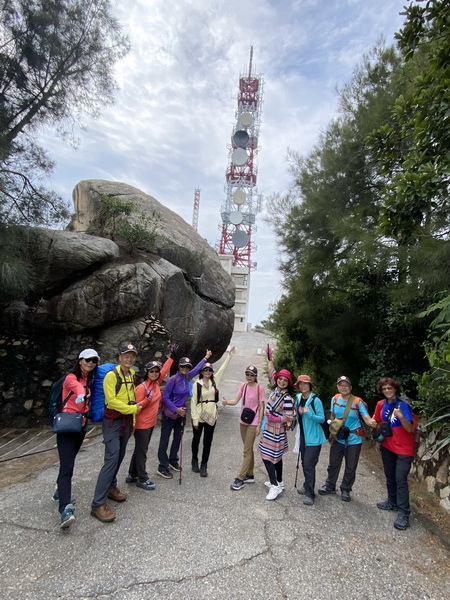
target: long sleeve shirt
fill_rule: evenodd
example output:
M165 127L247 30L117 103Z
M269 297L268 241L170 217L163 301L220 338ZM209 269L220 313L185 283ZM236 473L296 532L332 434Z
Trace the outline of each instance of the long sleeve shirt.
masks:
M117 378L114 370L108 372L105 376L103 383L105 398L105 404L107 408L115 410L125 415L136 415L139 409L135 403L136 401L134 383L134 370L130 369L128 376L124 374L120 365L116 367L121 381L121 385L116 393Z
M158 379L153 381L147 379L135 388L136 402L142 403L142 410L136 415L135 429L148 429L155 426L157 420L158 412L162 396L160 386L163 381L168 374L173 363L173 358L168 358L162 367Z
M193 394L191 404L191 416L193 421L193 425L197 426L200 420L201 422L200 415L203 410L205 410L215 418L217 418L217 406L215 401L216 389L211 383L207 388L204 384L203 380L200 376L199 379L194 382ZM214 379L216 386L218 386L227 367L233 355L229 353L227 357L219 369L214 375ZM197 382L201 387L201 394L199 399L198 395Z
M179 417L176 411L178 408L186 406L187 398L189 397L191 388L191 381L199 372L207 360L204 357L196 366L190 370L186 376L178 372L169 379L165 387L162 398L163 410L164 415L170 418L175 419Z

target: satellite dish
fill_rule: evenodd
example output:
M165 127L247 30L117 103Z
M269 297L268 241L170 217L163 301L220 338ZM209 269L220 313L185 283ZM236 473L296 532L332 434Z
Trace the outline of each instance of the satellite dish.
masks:
M231 159L232 163L236 165L237 166L242 166L246 164L248 160L248 156L246 151L242 148L237 148L232 152Z
M244 191L240 189L239 189L234 192L233 197L233 201L235 204L239 206L245 203L246 199L246 195Z
M249 112L245 112L241 114L240 119L240 123L242 127L246 127L246 128L251 126L253 122L253 117L252 113Z
M237 130L232 137L232 141L235 146L239 148L246 148L250 138L249 137L248 133L244 130Z
M241 248L246 246L248 244L249 238L248 234L245 231L237 229L232 235L232 241L233 245L237 248Z
M243 216L241 212L239 211L234 211L229 214L229 218L230 222L234 225L238 225L242 223L243 219Z

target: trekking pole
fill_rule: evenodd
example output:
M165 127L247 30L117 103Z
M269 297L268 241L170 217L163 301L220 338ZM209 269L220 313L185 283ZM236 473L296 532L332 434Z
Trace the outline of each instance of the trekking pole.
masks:
M179 463L179 483L181 486L182 480L182 444L184 432L185 423L185 419L183 419L182 426L180 442L179 454L180 458Z
M297 462L296 467L296 473L295 477L294 488L297 488L298 473L299 469L300 453L300 449L299 449Z

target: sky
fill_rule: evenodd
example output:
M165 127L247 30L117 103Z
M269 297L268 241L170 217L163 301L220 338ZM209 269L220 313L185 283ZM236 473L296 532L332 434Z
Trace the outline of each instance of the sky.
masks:
M214 247L220 238L220 208L225 199L225 173L228 161L230 138L236 118L238 83L240 75L247 74L250 46L254 48L252 73L264 77L264 90L259 141L257 188L263 199L275 192L285 194L291 183L286 158L288 149L307 155L338 110L336 88L348 81L361 59L382 36L390 44L403 22L402 12L404 0L121 0L113 3L115 13L131 42L132 51L116 65L116 78L119 86L114 105L106 108L97 120L87 118L75 135L79 138L76 150L47 132L44 144L57 164L50 183L70 204L73 187L82 179L103 179L127 183L153 196L192 224L194 189L201 188L198 232ZM264 218L264 207L258 215L252 239L256 247L251 259L258 264L251 276L249 311L249 322L256 325L269 316L269 306L281 297L280 277L277 271L277 242Z

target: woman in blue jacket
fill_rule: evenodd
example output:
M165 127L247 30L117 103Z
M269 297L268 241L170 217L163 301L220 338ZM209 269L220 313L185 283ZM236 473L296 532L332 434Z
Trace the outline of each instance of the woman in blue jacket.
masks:
M299 391L296 401L296 407L298 418L298 424L296 432L296 446L294 451L300 452L302 466L304 477L304 484L296 491L303 496L303 505L313 505L315 496L316 466L318 462L322 445L327 441L321 425L325 420L325 416L322 402L312 390L314 385L311 379L308 375L299 375L293 387Z

